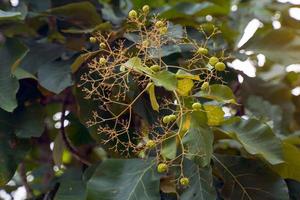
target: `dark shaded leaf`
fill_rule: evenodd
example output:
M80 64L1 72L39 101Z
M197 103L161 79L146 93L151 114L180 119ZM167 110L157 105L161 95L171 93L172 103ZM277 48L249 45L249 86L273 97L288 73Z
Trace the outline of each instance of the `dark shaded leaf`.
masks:
M213 185L212 171L210 166L208 166L204 168L202 168L190 161L186 161L184 164L184 173L190 180L190 186L184 190L180 197L180 199L185 200L215 200L216 198L216 193L215 189Z
M214 156L215 166L217 171L222 178L224 182L222 190L222 194L223 198L228 199L234 199L261 200L259 199L268 200L289 200L288 189L284 180L274 173L271 172L267 166L258 161L254 160L248 160L244 158L240 157L222 156Z
M247 120L241 118L240 121L230 124L222 126L221 129L227 133L227 134L241 143L247 152L253 155L257 155L262 157L270 163L274 165L274 164L278 164L284 162L283 156L282 145L280 139L276 138L271 128L267 125L255 119L251 119Z
M150 161L146 161L138 159L130 159L126 160L116 159L110 159L105 161L100 165L99 165L87 183L88 200L98 200L100 196L101 199L114 200L139 200L145 198L151 200L160 200L159 187L159 177L153 168L154 162Z

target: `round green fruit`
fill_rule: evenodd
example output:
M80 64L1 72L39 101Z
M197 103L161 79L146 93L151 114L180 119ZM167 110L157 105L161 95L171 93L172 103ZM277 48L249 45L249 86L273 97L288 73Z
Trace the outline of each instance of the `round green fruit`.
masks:
M197 103L193 103L192 106L193 110L196 111L200 111L202 106L201 105L200 103L196 102Z
M168 168L167 164L163 163L160 163L157 167L157 171L160 173L165 173L168 169Z
M142 8L142 9L144 13L148 13L150 9L151 8L147 5L144 5Z
M146 144L146 147L150 149L154 148L156 145L155 141L151 140L148 140Z
M213 58L212 56L209 60L209 64L213 66L215 66L217 62L218 64L219 60L218 58L213 56Z
M103 49L106 48L106 44L102 42L99 44L99 47Z
M159 31L161 32L159 33L163 35L167 33L168 29L167 27L161 27Z
M224 71L226 67L226 65L222 62L218 62L218 64L217 62L215 66L214 66L217 71Z
M209 83L208 82L204 82L201 87L201 90L204 91L208 90L209 86Z
M97 41L98 40L94 37L90 37L89 40L91 43L96 43Z
M107 62L108 61L104 58L100 58L99 62L101 66L102 65L105 65Z
M163 119L163 123L167 124L168 123L170 122L170 117L168 116L164 116Z
M129 18L132 19L138 18L137 17L137 12L135 10L131 10L128 15Z
M176 115L172 114L173 115L169 115L170 122L172 122L176 120L177 119Z
M186 177L184 177L180 179L180 184L183 186L188 186L189 184L189 179Z
M207 55L208 53L208 49L201 47L197 50L197 54L202 55Z
M159 20L159 21L156 22L155 25L156 28L160 28L164 26L164 22Z

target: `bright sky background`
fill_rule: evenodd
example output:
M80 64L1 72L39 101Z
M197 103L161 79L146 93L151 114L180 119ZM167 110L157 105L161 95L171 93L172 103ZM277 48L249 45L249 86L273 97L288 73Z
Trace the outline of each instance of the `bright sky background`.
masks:
M256 69L253 64L251 60L241 61L237 59L228 65L235 69L240 70L250 77L255 77ZM242 37L237 46L240 47L248 41L263 24L257 19L252 19L245 28L243 37ZM14 200L25 200L26 195L26 191L24 187L20 187L12 193ZM289 12L290 16L300 21L300 8L294 8L290 8ZM292 64L294 65L287 66L286 70L289 72L290 71L300 72L300 64ZM0 198L3 198L5 200L11 200L11 198L4 190L0 190ZM300 5L300 0L278 0L278 2L286 3L288 2L293 4ZM260 54L257 57L259 66L263 65L265 61L264 55ZM273 20L273 26L275 30L281 27L280 21ZM297 87L292 90L292 95L300 95L300 87ZM12 6L16 6L19 4L19 0L10 0ZM232 6L232 10L233 12L237 10L237 6ZM238 78L241 83L244 79L240 76ZM61 126L60 122L56 124L56 128ZM69 122L65 122L65 126L67 126ZM245 53L251 53L250 51Z

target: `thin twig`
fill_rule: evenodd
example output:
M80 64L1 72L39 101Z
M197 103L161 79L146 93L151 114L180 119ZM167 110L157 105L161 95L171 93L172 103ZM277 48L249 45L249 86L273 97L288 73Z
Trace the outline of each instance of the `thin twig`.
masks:
M66 133L64 125L64 123L66 116L65 114L67 105L68 97L69 96L66 96L63 103L62 108L62 113L60 121L61 123L60 131L62 136L63 141L66 147L77 160L84 164L88 166L92 165L91 164L89 161L82 157L78 151L71 143L71 142L67 136Z

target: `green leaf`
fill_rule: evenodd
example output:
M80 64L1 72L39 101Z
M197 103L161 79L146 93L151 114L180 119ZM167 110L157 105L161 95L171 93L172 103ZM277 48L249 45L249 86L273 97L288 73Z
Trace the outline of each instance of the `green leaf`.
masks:
M273 166L271 166L273 170L277 173L283 178L288 178L300 181L300 170L299 172L300 164L300 150L295 146L285 142L283 144L284 163Z
M71 22L75 24L80 27L92 27L96 26L102 22L101 18L93 4L90 4L92 3L85 1L87 2L79 2L67 4L62 6L53 8L47 11L46 14L53 15L54 15L62 19L62 20L66 20Z
M19 164L23 159L27 153L30 148L29 144L27 140L20 140L15 137L13 133L14 130L11 127L10 120L13 120L12 115L3 111L0 108L0 139L1 137L0 144L0 186L2 186L6 184L13 176Z
M72 73L75 73L79 68L82 64L92 57L93 57L99 53L101 51L93 51L95 52L90 52L83 54L82 54L76 58L74 62L72 63L71 67Z
M184 190L180 197L181 200L214 200L217 198L216 195L216 191L214 185L213 187L213 182L212 171L210 166L208 166L204 168L198 166L190 161L190 162L185 161L184 164L184 175L190 179L190 186Z
M237 122L229 125L224 125L221 129L227 133L227 134L241 143L247 152L253 155L258 155L262 157L272 165L277 164L284 162L283 156L282 145L280 139L276 138L271 128L267 125L255 119L251 119L247 120L243 119L239 119L241 120Z
M276 30L272 29L268 31L261 32L261 34L256 34L243 46L241 48L263 54L268 58L273 61L284 65L288 65L298 63L300 62L299 54L300 50L300 43L299 45L300 34L297 30L293 29L285 28L276 29ZM282 52L285 52L283 57Z
M162 143L161 156L163 157L171 160L175 158L177 153L177 148L176 137L174 136L172 137L171 137L163 141ZM168 135L167 137L169 137Z
M187 148L187 152L186 157L189 159L193 160L198 164L201 166L206 166L210 163L212 154L213 152L213 141L214 139L213 134L210 128L206 125L207 120L206 116L204 112L196 111L198 112L192 112L191 117L191 123L189 128L183 139L183 143Z
M49 63L42 66L41 67L38 72L38 78L40 85L47 89L48 90L57 94L58 94L68 87L72 85L73 85L73 83L71 77L71 72L70 63L65 61L57 61L55 62Z
M22 16L21 12L13 12L0 10L0 24L3 21L18 21L22 20Z
M159 105L156 98L155 91L155 87L153 83L149 83L147 87L148 88L147 90L150 98L150 102L153 110L158 111L159 111Z
M21 61L19 67L23 69L29 73L33 74L37 73L40 67L53 61L61 56L64 51L65 50L63 46L57 44L49 43L35 43L29 45L29 50L28 52Z
M221 107L213 105L211 105L205 104L207 105L203 105L205 111L207 116L207 124L210 126L217 126L221 125L224 121L224 114L225 114Z
M177 86L177 80L176 75L168 71L160 71L150 76L156 86L164 87L167 90L172 91L176 90Z
M41 136L43 132L45 127L45 123L44 121L46 117L45 113L42 106L30 106L19 112L17 111L15 114L15 120L19 122L17 123L13 123L15 126L15 133L17 137L22 138L40 137Z
M265 122L272 121L272 123L274 127L273 129L275 133L280 133L282 134L283 123L282 118L282 112L281 108L277 105L272 104L268 101L265 100L261 97L252 95L248 97L246 104L246 108L250 110L253 114L261 120Z
M4 109L5 111L12 112L17 106L16 94L19 88L19 83L16 77L14 77L11 73L12 67L15 62L21 57L22 57L27 50L25 46L17 40L15 39L7 39L5 43L1 45L0 50L0 108Z
M83 181L79 180L66 180L61 183L59 188L55 196L54 200L86 200L86 186Z
M231 103L236 103L235 97L231 89L227 86L226 85L214 84L215 85L211 85L209 90L207 91L201 91L195 94L194 96L199 97L215 100L220 102Z
M120 159L109 159L104 161L99 165L87 183L87 189L88 195L87 200L98 200L100 196L101 199L114 200L137 200L141 199L156 200L160 200L159 185L159 177L156 172L153 168L154 162L149 160L131 159L124 160Z
M274 199L283 200L289 200L288 190L287 186L284 180L270 170L266 165L262 163L257 160L248 160L242 157L224 156L219 155L214 157L216 172L222 178L223 182L223 187L221 191L221 196L225 199L246 199L250 200L263 199L276 200Z
M128 68L129 69L135 70L136 71L140 73L145 73L145 75L151 75L153 73L151 69L147 67L143 66L142 61L140 58L136 57L134 57L130 58L125 64L124 62L124 66Z

